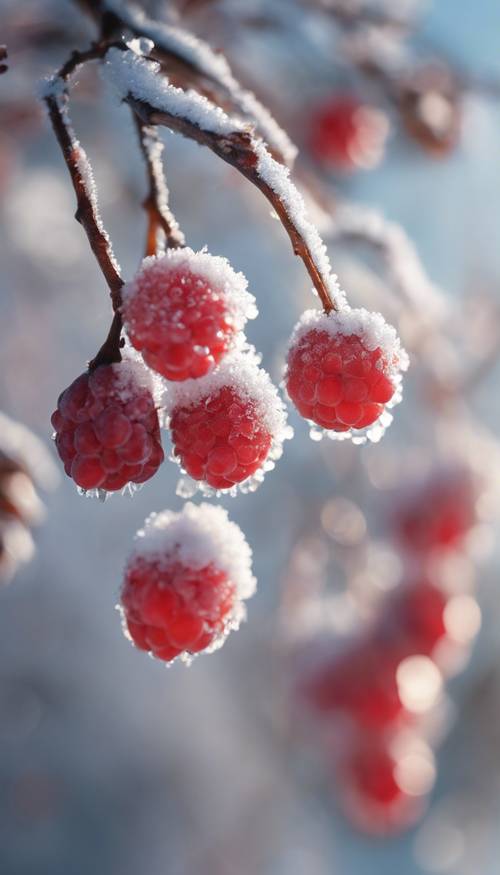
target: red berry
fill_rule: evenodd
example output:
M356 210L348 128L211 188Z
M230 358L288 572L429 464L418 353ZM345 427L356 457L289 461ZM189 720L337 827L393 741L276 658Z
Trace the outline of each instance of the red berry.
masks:
M124 622L132 640L138 648L168 662L180 655L188 656L204 650L213 650L221 644L231 629L237 628L243 615L241 600L254 592L254 581L250 571L251 552L239 528L228 520L226 512L221 508L205 505L198 507L188 503L180 514L167 512L152 515L139 535L137 548L127 563L121 599Z
M399 832L411 826L423 813L425 806L425 796L429 793L435 778L434 758L427 744L421 739L376 736L370 735L351 739L352 748L341 760L337 777L341 804L346 814L353 823L364 832L381 835Z
M387 647L380 646L379 642L366 641L355 642L346 650L323 661L314 671L305 684L304 691L307 700L314 709L326 714L345 713L360 726L373 729L380 728L393 723L404 715L404 708L399 695L396 674L401 658L398 652Z
M262 468L266 460L280 456L282 440L287 436L284 407L268 375L256 365L251 353L233 355L211 376L171 391L169 403L170 425L174 453L183 468L191 477L216 489L228 489L246 480Z
M318 109L311 119L310 142L311 152L317 160L326 165L346 171L351 171L357 168L369 169L375 167L382 159L389 126L386 116L379 110L364 104L354 97L348 95L332 98Z
M122 312L131 343L139 350L150 367L171 381L181 381L206 375L221 359L233 343L235 336L243 327L247 319L255 316L254 299L246 290L246 281L242 274L235 273L225 259L204 253L195 253L188 248L169 252L165 256L146 258L133 281L124 288Z
M446 636L445 612L448 599L442 589L424 580L408 585L403 585L387 605L387 611L380 625L379 636L383 641L391 641L397 644L403 656L422 655L431 656L435 648Z
M477 521L476 503L477 499L477 490L469 471L454 469L434 472L431 478L403 505L399 507L394 522L397 534L406 548L417 553L424 553L435 550L448 550L459 546Z
M153 476L164 458L161 442L159 422L154 400L148 384L149 376L142 365L125 359L121 364L103 365L91 372L80 375L60 396L57 409L52 416L57 450L68 475L84 490L101 489L108 491L121 490L128 482L141 483Z
M324 315L311 310L304 314L295 331L288 353L286 383L288 394L301 415L325 429L334 432L348 432L352 429L360 430L372 425L382 414L386 404L392 400L399 382L398 368L403 369L407 366L406 353L400 347L394 330L377 314L370 314L362 309Z

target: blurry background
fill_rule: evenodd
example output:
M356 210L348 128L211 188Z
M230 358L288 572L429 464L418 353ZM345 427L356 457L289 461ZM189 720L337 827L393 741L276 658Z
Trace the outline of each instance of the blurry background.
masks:
M498 873L500 804L497 523L488 494L499 486L494 435L500 421L494 355L498 310L500 196L497 183L500 71L497 39L500 11L494 0L472 5L443 0L432 3L334 4L227 2L183 4L182 22L224 50L243 80L260 95L304 150L297 172L325 196L377 210L404 229L415 244L430 281L420 276L403 244L389 259L365 239L374 233L363 209L354 215L362 231L350 236L341 217L329 229L331 259L352 304L378 309L398 325L413 358L403 400L382 443L366 446L310 440L307 426L290 410L295 437L258 492L222 501L252 545L259 592L250 604L248 621L217 653L168 669L138 652L124 639L115 607L123 565L133 534L152 510L182 507L175 491L179 470L170 462L132 499L115 496L103 503L82 498L64 474L43 496L47 515L35 533L36 555L0 593L0 871L9 875L87 875L88 870L116 875L255 875ZM329 743L318 742L294 699L295 639L315 631L308 599L325 589L334 596L330 634L352 629L372 615L405 566L390 531L396 494L458 454L483 475L481 526L448 573L479 599L484 621L471 659L447 686L432 729L438 773L428 809L411 829L386 838L365 836L341 813ZM106 289L74 214L74 197L61 156L35 97L37 82L95 35L91 24L68 1L1 2L2 42L7 43L9 71L0 77L0 409L38 434L55 461L49 419L59 393L79 373L103 340L110 312ZM247 277L261 312L247 332L278 383L287 339L300 311L315 304L302 266L261 196L213 155L167 133L166 164L172 206L191 246L227 256ZM136 269L144 243L144 177L129 114L110 99L93 69L79 77L71 116L95 169L103 217L126 278ZM460 74L461 135L439 159L404 131L402 115L375 76L363 75L357 44L374 50L384 69L397 71L436 54ZM388 115L390 130L381 162L372 170L338 170L309 150L316 107L347 89ZM346 28L332 5L355 15L365 6L412 22L407 35ZM443 407L442 393L480 370L468 394ZM164 17L167 5L158 1L149 10ZM11 427L0 421L0 444ZM408 285L418 300L407 304ZM35 469L43 463L28 449Z

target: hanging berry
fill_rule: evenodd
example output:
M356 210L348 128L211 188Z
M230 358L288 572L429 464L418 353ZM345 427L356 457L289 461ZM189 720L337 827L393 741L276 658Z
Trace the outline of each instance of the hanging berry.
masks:
M55 431L55 443L66 472L83 491L98 489L110 492L120 490L129 483L140 484L151 478L156 472L164 458L161 441L158 413L155 405L154 386L151 376L140 362L125 357L120 363L103 365L82 374L59 396L57 409L50 418Z
M281 456L283 440L292 435L286 424L285 408L267 373L258 366L258 359L252 350L232 354L210 375L199 380L170 387L166 395L166 404L175 456L185 471L194 479L217 490L227 490L246 481L248 487L252 487L262 480L264 471L274 467L274 461Z
M251 551L239 527L228 519L227 512L221 508L207 504L196 506L188 502L180 513L168 511L151 515L146 521L144 528L137 533L134 549L127 563L121 597L121 605L124 627L136 646L167 662L179 656L185 661L201 650L211 652L220 647L231 630L237 629L245 616L244 600L254 594L255 580L251 572Z
M339 312L322 313L314 310L306 311L296 326L290 342L285 379L288 395L302 416L326 430L331 437L337 434L352 436L363 431L372 440L378 439L392 419L384 411L400 400L401 371L408 367L408 358L401 346L394 328L386 323L381 315L364 310L347 308ZM377 422L381 428L369 430Z

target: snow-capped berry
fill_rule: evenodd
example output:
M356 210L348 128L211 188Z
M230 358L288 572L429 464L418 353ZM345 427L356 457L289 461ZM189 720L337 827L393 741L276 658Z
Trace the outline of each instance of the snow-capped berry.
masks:
M150 375L141 363L125 357L120 363L99 366L95 370L81 374L59 397L57 409L52 416L52 424L55 430L55 443L66 472L80 488L86 490L101 489L107 491L121 490L128 483L143 483L155 474L164 457L162 448L158 415L155 404L153 383Z
M124 287L122 311L125 325L131 342L151 368L170 380L179 381L204 376L218 363L232 345L248 318L256 316L255 299L247 292L247 283L243 274L235 272L224 258L184 248L169 251L164 255L147 257L133 280Z
M433 471L431 476L405 501L401 502L394 517L394 526L398 537L407 550L420 554L436 550L443 551L453 549L461 545L468 534L478 521L477 504L479 485L474 479L470 470L458 467L452 467Z
M283 440L290 435L286 425L286 416L284 406L267 373L258 367L258 360L252 349L245 352L235 352L228 356L213 373L204 378L169 387L166 396L166 408L170 418L169 423L175 455L183 468L192 478L219 490L229 489L255 475L260 478L263 467L272 467L272 462L281 455Z
M237 628L246 615L243 601L251 596L255 589L255 580L251 572L251 551L239 527L228 519L227 512L222 508L206 504L198 506L188 502L180 513L166 511L151 515L137 535L134 549L127 563L121 597L121 604L124 626L136 646L167 662L181 655L185 661L192 655L204 650L211 652L221 646L230 631Z
M346 171L358 169L370 169L376 166L382 159L389 128L388 120L384 113L373 107L364 104L353 96L347 95L332 98L318 108L311 119L310 139L310 149L315 158L323 164Z
M346 309L339 312L324 313L314 310L306 311L298 322L291 339L287 360L286 385L288 394L301 415L330 432L349 433L369 428L381 417L386 406L393 406L400 398L401 371L407 368L408 360L393 327L387 324L381 315L364 309Z

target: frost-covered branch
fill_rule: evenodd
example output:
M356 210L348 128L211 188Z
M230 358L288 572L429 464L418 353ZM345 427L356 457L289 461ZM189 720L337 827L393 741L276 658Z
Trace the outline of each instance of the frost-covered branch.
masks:
M149 19L141 9L134 5L115 0L78 0L80 6L92 15L107 38L123 36L124 29L136 37L149 39L154 43L153 56L166 66L169 77L183 86L192 85L200 92L230 111L234 111L253 124L268 144L271 152L277 160L291 167L298 150L267 109L258 100L253 93L244 89L235 78L225 57L212 49L208 44L181 28Z
M131 50L124 52L112 47L106 55L104 73L123 99L132 107L146 125L163 125L211 149L216 155L236 169L259 189L269 201L288 234L295 252L303 261L326 312L336 309L344 303L344 296L331 269L325 247L316 229L308 218L303 198L290 179L289 170L272 157L263 141L255 136L248 126L238 120L227 116L223 110L193 91L184 91L171 85L166 77L159 75L158 65Z
M114 255L110 238L103 225L98 206L96 189L91 165L82 146L76 137L68 113L68 81L76 69L85 62L102 56L103 51L102 47L94 46L86 52L74 52L61 70L46 83L42 94L56 138L60 146L73 186L77 200L77 210L74 216L84 229L93 252L110 290L114 316L107 338L94 359L90 363L89 368L93 369L100 364L121 361L120 351L122 322L119 310L121 303L121 289L124 283L120 273L120 268Z
M120 303L120 291L123 284L119 266L113 252L110 239L103 225L98 206L96 189L91 166L84 150L74 133L68 113L68 95L67 86L68 80L77 67L88 60L99 57L99 50L94 47L87 52L81 53L75 52L61 70L45 84L42 96L47 108L50 120L69 172L77 200L77 209L75 217L84 229L92 249L110 290L114 310L118 310Z
M148 182L148 193L143 203L148 219L147 234L145 252L146 256L157 254L163 248L158 234L162 231L168 248L177 248L185 245L185 239L168 204L169 195L162 162L162 154L164 147L155 127L146 125L134 112L134 117L137 128L140 147L145 163Z

